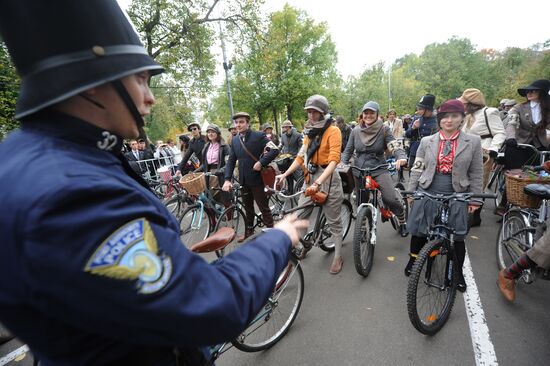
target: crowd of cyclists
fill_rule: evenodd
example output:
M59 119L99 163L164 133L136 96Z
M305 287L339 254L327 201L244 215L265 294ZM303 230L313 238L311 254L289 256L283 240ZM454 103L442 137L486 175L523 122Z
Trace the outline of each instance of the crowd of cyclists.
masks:
M225 168L225 191L229 186L230 178L234 177L243 183L258 187L253 197L270 227L266 193L261 189L264 184L258 173L254 182L250 181L249 172L242 169L233 175L234 160L250 165L251 171L258 172L280 154L290 154L294 161L275 177L277 181L285 180L291 190L298 191L303 188L305 192L298 205L303 204L318 191L328 193L328 198L323 207L334 238L341 238L340 205L343 198L341 176L336 171L350 164L361 169L381 166L387 159L392 158L399 173L399 181L405 181L404 171L409 171L407 191L423 190L430 193L449 194L456 192L482 193L486 188L498 154L507 150L510 157L518 143L532 145L541 151L549 147L545 129L550 123L549 80L537 80L517 92L527 100L519 104L514 100L502 100L498 109L487 106L484 95L479 89L467 88L458 98L441 103L436 109L436 97L431 94L424 95L417 104L415 113L397 118L396 110L390 110L383 116L376 101L367 101L354 124L346 124L341 116L333 117L327 99L319 94L311 97L304 103L308 118L303 132L299 133L290 121L284 121L280 137L273 133L272 126L267 125L262 128L266 140L259 145L255 158L240 148L247 139L243 137L250 133L250 116L245 113L236 114L233 119L237 122L225 148L230 149L236 145L240 154L230 153L232 163ZM396 217L402 237L412 233L409 260L403 272L408 276L419 252L426 242L430 226L437 210L429 199L412 204L408 222L403 209L403 198L396 189L385 165L370 174L379 183L382 201ZM464 262L465 248L464 240L470 227L481 225L481 202L472 202L466 207L455 202L451 209L456 235L457 256L460 263ZM212 157L213 145L202 148L198 155L202 167L211 167L220 172L224 164ZM354 170L356 207L365 202L364 177ZM334 258L330 267L330 273L337 274L342 268L341 240L337 240ZM507 206L505 188L500 186L503 196L494 212L502 216ZM500 274L499 281L502 288L511 288L510 281L503 280L503 273L512 276L508 270ZM460 271L457 289L466 291L466 284ZM246 232L241 241L253 234L249 219ZM219 140L220 136L218 127L209 126L208 135L215 130ZM249 204L246 216L251 216L253 207ZM305 183L303 187L294 187L293 182ZM305 179L296 179L296 172L304 175ZM533 163L530 159L519 164ZM267 157L258 163L261 156Z
M207 188L232 194L237 180L245 213L245 228L237 240L250 242L211 264L181 244L178 222L153 192L130 157L141 160L138 148L121 155L123 141L144 137L144 119L156 101L149 87L150 78L165 71L147 53L130 22L115 0L84 2L64 1L56 7L30 0L6 0L0 13L0 33L22 81L16 113L22 127L0 143L0 153L6 157L0 169L1 194L0 230L4 237L0 258L0 275L7 280L0 285L0 321L31 349L42 364L133 364L186 365L209 364L212 358L209 346L238 337L264 307L283 274L287 273L292 252L308 253L298 234L308 223L291 214L275 223L266 190L266 179L278 183L294 177L294 192L303 192L297 205L313 200L321 205L335 246L329 270L332 275L343 270L341 213L348 163L358 169L372 168L370 179L354 173L355 195L359 207L368 200L361 187L377 187L403 238L411 233L409 262L403 272L413 277L418 274L417 256L421 254L439 210L427 197L445 197L467 192L481 193L501 150L512 159L510 151L526 143L539 150L548 150L547 129L550 124L550 80L537 80L517 91L526 101L508 108L504 122L498 109L487 107L482 91L467 88L459 98L436 104L436 96L427 93L417 102L415 116L404 116L400 123L395 112L389 110L385 123L377 102L366 101L353 128L331 114L328 99L316 94L304 101L307 121L301 135L288 120L283 124L284 132L276 137L271 126L264 126L264 131L252 131L250 114L241 111L232 116L234 126L230 140L224 143L218 126L208 126L206 139L196 123L188 127L192 136L176 170L183 176L193 155L196 174L210 173ZM447 285L464 292L467 286L460 272L465 253L464 240L470 226L480 224L480 201L457 201L448 207L453 234L458 269ZM515 299L514 282L525 271L550 265L549 235L541 235L535 243L498 274L498 285L508 300ZM407 192L417 191L407 218L409 206L395 189L387 189L388 173L380 165L392 155L398 170L409 169ZM290 165L276 176L269 168L282 151L291 155ZM252 239L256 204L264 225L271 229ZM159 158L170 158L171 149L160 140L155 152ZM505 196L501 208L510 209ZM166 176L179 175L168 168ZM223 193L216 198L223 204Z

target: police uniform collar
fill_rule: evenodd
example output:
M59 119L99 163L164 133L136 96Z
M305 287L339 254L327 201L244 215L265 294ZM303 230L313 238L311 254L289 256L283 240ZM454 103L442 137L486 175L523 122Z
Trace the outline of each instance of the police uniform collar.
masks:
M118 154L122 151L123 139L115 133L105 130L76 117L52 110L45 110L25 118L21 121L23 128L31 128L50 132L59 137L80 144L96 148Z

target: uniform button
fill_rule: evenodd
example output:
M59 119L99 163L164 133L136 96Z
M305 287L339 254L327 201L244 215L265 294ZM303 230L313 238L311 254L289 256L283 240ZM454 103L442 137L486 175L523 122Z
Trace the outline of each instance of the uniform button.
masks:
M92 47L92 52L97 56L103 56L105 55L105 51L103 47L97 45Z

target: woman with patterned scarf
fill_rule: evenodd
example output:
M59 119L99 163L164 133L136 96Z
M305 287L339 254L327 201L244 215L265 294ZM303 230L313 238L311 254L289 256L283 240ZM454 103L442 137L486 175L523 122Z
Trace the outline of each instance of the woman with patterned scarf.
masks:
M320 191L328 193L327 199L322 208L328 222L331 233L335 243L335 255L330 267L330 274L336 274L340 272L343 265L343 261L341 252L343 227L340 218L341 204L343 200L343 193L341 181L339 174L334 174L336 167L340 161L342 140L340 129L333 125L333 120L328 113L329 109L328 101L323 95L314 95L307 99L304 107L308 115L308 120L304 130L305 137L301 148L292 164L285 173L277 176L276 181L283 180L304 164L306 168L306 184L307 188L304 194L300 199L298 205L306 204L310 201L309 197ZM303 212L301 217L309 216L312 212Z
M355 151L356 155L354 165L362 169L370 167L374 167L385 163L385 150L389 150L390 155L396 156L396 166L399 171L407 162L406 154L403 148L402 143L396 140L392 134L390 127L384 124L379 118L379 104L373 101L369 101L364 106L362 111L360 124L352 132L342 156L342 164L347 165ZM402 199L396 192L390 175L387 169L378 169L371 174L380 186L383 201L397 217L400 225L399 229L401 236L406 237L408 234L406 227L405 216ZM358 201L358 205L363 203L359 188L364 186L364 178L359 176L358 172L354 170L354 174L356 181L356 186Z
M437 133L423 138L420 143L414 164L411 171L408 190L413 191L419 190L434 194L452 194L456 192L472 192L478 194L482 193L483 167L482 168L481 140L479 136L461 131L465 116L465 107L458 99L447 101L441 105L438 111L437 118L441 130ZM411 236L409 260L404 271L406 276L410 275L413 264L419 252L427 241L428 231L436 216L439 204L429 199L415 200L409 213L408 226ZM465 238L468 232L468 212L472 213L479 208L480 204L453 201L450 206L449 225L455 229L455 250L459 264L457 289L463 293L466 289L466 285L461 268L465 259Z

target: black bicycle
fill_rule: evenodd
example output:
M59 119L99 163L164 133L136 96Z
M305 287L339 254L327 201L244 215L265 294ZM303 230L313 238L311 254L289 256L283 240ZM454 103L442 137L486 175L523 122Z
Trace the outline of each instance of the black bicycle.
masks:
M404 195L412 196L415 201L424 198L437 201L440 205L433 224L429 230L429 241L421 250L412 268L407 289L407 306L409 318L414 327L420 332L427 335L434 335L442 328L448 319L455 301L456 293L458 267L454 243L455 239L455 229L449 226L449 210L451 202L455 201L468 203L473 199L495 198L495 194L455 193L451 195L432 194L425 192L419 191L415 192L403 192Z
M335 249L335 242L331 239L332 234L324 213L322 209L322 204L311 201L303 205L281 210L281 217L291 213L299 211L311 213L317 208L314 227L305 234L300 240L303 247L298 255L302 259L312 247L317 246L326 252L333 252ZM341 210L340 217L342 224L342 240L344 240L350 228L352 219L352 207L350 202L345 198L341 204ZM283 202L287 202L296 199L303 194L305 189L290 195L283 191L278 191L272 188L265 188L266 193L270 193L276 196Z

